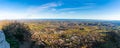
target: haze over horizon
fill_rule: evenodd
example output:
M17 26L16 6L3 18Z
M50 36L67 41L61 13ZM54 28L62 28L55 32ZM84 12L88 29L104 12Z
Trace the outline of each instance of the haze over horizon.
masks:
M95 19L110 20L120 20L120 0L0 0L0 20L7 19Z

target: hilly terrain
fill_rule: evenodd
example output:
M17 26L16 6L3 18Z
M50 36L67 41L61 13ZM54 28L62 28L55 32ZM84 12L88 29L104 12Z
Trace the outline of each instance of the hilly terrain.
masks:
M42 20L8 20L0 21L0 25L1 31L2 29L5 34L6 38L6 40L10 43L10 47L13 48L120 48L120 21L114 21L98 20L86 20L68 19L70 20L66 19L44 19Z

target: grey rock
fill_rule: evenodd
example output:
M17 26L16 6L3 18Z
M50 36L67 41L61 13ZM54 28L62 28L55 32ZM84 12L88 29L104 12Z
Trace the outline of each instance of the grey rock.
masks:
M3 32L4 31L0 31L0 48L10 48L10 46L8 42L6 41L5 36Z

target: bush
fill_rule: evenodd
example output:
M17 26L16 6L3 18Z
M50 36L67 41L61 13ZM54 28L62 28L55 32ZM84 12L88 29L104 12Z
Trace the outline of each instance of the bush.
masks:
M3 28L2 29L6 36L7 41L10 43L11 47L12 48L14 48L19 45L16 44L20 43L24 42L22 41L30 40L31 35L29 29L29 27L23 23L14 22L12 23L11 23L7 25L3 26ZM13 43L14 40L15 43Z

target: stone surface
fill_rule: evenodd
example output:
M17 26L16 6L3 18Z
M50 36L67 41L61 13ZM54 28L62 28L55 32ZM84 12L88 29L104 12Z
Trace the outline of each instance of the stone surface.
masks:
M8 42L6 41L4 33L1 31L0 32L0 48L10 48L10 46Z

